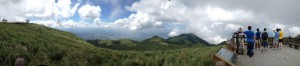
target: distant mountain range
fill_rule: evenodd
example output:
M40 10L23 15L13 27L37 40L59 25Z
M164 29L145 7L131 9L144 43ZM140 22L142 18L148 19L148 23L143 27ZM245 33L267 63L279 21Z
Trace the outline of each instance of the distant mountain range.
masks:
M146 39L142 41L137 41L129 39L111 40L106 40L108 39L102 40L88 40L91 44L95 44L94 45L99 47L112 49L123 50L155 50L172 49L176 49L180 48L191 47L195 45L210 45L209 43L202 39L191 33L187 33L189 34L182 34L178 36L167 38L169 39L165 39L161 37L156 35L150 38Z

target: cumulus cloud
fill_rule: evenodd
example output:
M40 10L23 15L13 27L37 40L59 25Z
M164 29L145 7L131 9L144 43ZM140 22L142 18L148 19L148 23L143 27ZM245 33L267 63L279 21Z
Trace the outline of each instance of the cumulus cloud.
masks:
M155 21L153 17L147 14L148 13L137 12L136 14L132 14L127 18L116 20L112 25L120 26L126 28L127 28L132 31L138 30L146 28L160 28L158 27L162 26L162 22L158 21Z
M85 21L81 21L77 22L73 20L64 20L60 22L56 22L55 20L34 20L36 21L31 21L31 23L34 23L43 25L55 28L64 28L79 27L87 27L92 26L91 23L89 23Z
M293 36L300 35L300 27L290 27L292 28L288 28L289 32L293 35L290 36Z
M55 0L7 0L3 1L5 0L1 1L0 0L1 4L0 9L2 10L0 14L0 16L1 16L9 20L18 20L14 18L17 17L29 18L31 17L42 18L51 19L64 18L68 18L72 16L76 13L77 9L80 4L79 3L75 3L75 5L71 6L72 3L71 0L58 0L56 3Z
M100 6L94 6L87 4L85 5L84 5L78 9L78 12L81 18L86 19L92 19L99 18L101 14L101 12L100 14L101 10Z
M168 35L171 37L177 36L181 34L182 32L183 31L178 28L176 28L172 30Z
M129 10L146 14L153 20L148 23L152 23L156 21L160 21L164 23L175 23L186 24L185 29L181 29L175 28L170 32L169 31L169 36L173 36L178 35L182 33L187 33L191 32L204 39L211 43L215 44L228 39L235 30L236 32L239 27L245 28L250 25L256 28L265 28L270 29L278 28L282 28L286 32L284 36L293 35L291 32L299 29L295 28L290 28L288 25L296 24L296 27L300 25L297 21L300 21L297 19L293 19L296 17L300 17L298 14L299 9L288 8L291 7L295 7L292 5L296 5L293 0L289 0L285 3L286 5L281 6L277 5L282 1L272 1L268 0L263 2L257 0L249 1L239 0L241 1L227 0L223 1L215 0L210 1L200 0L174 0L170 1L164 0L142 0L135 3L130 6L125 7ZM293 20L287 20L284 18L291 19ZM287 15L287 12L292 13ZM265 3L269 1L271 3ZM232 4L236 2L238 4ZM294 10L291 12L289 10ZM138 27L145 26L142 25Z

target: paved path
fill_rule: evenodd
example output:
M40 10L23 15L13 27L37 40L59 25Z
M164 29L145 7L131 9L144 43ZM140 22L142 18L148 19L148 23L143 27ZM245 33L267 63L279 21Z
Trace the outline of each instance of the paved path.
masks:
M251 59L249 56L245 55L239 55L237 61L237 66L300 66L300 50L297 50L293 48L288 47L288 45L284 45L284 47L282 49L278 50L272 50L269 48L266 53L261 53L261 50L257 49L254 49L254 55Z

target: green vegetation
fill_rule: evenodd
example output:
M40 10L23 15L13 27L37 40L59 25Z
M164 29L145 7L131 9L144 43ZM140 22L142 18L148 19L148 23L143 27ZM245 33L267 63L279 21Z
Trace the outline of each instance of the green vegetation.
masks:
M168 41L175 44L184 44L188 45L199 44L209 45L209 43L202 39L191 33L187 34L182 34L178 36L168 38L167 41Z
M204 45L209 46L209 44L205 41L202 39L191 33L187 34L183 34L178 36L172 37L171 37L166 40L156 35L151 38L149 38L139 42L140 41L136 41L128 39L112 40L90 40L86 41L98 47L111 49L122 50L128 50L141 51L162 50L169 50L185 48L190 48L202 46Z
M0 23L0 66L13 66L17 58L22 57L26 59L26 65L31 66L41 65L56 66L213 66L212 55L219 50L221 46L214 46L196 45L190 48L184 48L171 50L141 51L124 51L116 50L101 48L95 46L72 34L71 33L58 30L40 25L35 24L11 23ZM109 46L110 45L118 44L123 45L130 47L136 46L142 44L139 42L127 39L122 39L118 41L108 40L101 40L100 44L101 43ZM154 44L146 44L151 45L158 47L155 42L166 42L159 40L149 40L150 42L154 42ZM145 45L143 48L147 46ZM179 46L179 45L173 44Z

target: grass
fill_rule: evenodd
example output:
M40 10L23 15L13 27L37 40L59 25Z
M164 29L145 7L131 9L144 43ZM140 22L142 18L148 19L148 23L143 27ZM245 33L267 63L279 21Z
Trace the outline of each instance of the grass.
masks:
M26 59L26 65L33 66L39 65L58 66L213 66L212 55L219 50L221 46L198 46L190 48L184 48L172 50L166 50L144 51L132 51L134 50L127 51L113 50L111 49L99 48L72 34L71 33L58 30L40 25L34 24L5 23L0 23L0 66L13 66L17 58L22 57ZM132 41L125 40L121 41L125 43L129 43Z

